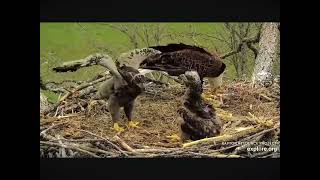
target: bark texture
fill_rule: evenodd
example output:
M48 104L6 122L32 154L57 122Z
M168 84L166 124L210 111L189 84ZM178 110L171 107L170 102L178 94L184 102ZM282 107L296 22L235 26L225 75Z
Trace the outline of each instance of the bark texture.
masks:
M272 83L273 77L272 72L273 64L275 60L277 55L276 53L279 34L278 25L278 23L264 23L262 29L261 35L259 43L259 52L257 57L255 61L255 65L254 70L252 77L252 83L255 84L261 84L265 86L270 86Z

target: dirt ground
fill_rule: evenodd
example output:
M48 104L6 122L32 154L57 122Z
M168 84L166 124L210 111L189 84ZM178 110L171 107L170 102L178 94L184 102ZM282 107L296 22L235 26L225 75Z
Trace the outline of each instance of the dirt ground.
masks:
M65 122L63 126L53 129L50 134L55 135L59 135L67 139L80 139L93 137L81 130L88 131L103 137L112 137L116 134L129 145L134 148L153 147L178 147L183 143L178 139L180 128L177 110L181 103L181 98L184 93L184 89L181 85L175 87L165 88L154 95L146 94L142 95L137 98L134 114L134 120L140 123L134 128L129 128L127 120L124 115L123 111L121 111L121 119L117 124L125 130L120 133L114 130L110 114L103 108L99 107L95 107L85 113L70 114L60 117L41 118L40 125L44 126L54 123ZM256 87L252 88L249 83L241 81L231 81L224 83L226 84L214 93L210 88L205 88L203 96L206 100L214 104L217 115L222 121L224 125L222 134L227 134L239 128L245 127L259 123L271 127L280 122L279 91L279 86L273 86L269 88Z

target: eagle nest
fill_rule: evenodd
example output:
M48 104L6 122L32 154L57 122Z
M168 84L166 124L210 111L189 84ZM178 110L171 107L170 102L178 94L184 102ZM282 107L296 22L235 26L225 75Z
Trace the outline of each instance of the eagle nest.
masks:
M204 86L203 99L214 106L217 115L223 123L222 132L219 136L201 139L196 141L182 141L179 135L180 130L178 110L185 90L184 86L154 87L152 92L148 92L138 97L134 112L135 127L127 126L127 121L122 111L122 120L118 123L120 127L114 127L104 102L88 103L91 95L84 95L79 98L77 93L69 96L59 103L52 112L45 115L40 114L40 156L45 158L64 157L94 157L98 158L123 157L195 157L217 158L221 157L240 158L247 157L251 158L280 157L280 109L279 105L280 97L279 85L275 84L270 88L258 87L251 87L249 83L241 81L229 81L216 92Z

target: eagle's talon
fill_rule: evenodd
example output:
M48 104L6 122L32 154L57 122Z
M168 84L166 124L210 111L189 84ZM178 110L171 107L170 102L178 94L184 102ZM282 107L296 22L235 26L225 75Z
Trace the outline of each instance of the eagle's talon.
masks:
M129 120L127 127L130 128L139 128L138 124L140 123L140 122L132 120L130 122Z
M114 123L113 128L110 128L116 131L118 133L120 133L124 131L124 128L120 127L118 123Z

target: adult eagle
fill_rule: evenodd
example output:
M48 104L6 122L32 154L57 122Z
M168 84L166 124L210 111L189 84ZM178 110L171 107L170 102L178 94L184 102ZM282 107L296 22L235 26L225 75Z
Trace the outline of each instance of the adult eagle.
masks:
M225 70L226 66L218 55L208 52L202 48L195 46L188 45L181 43L179 44L170 44L163 46L153 46L146 48L140 49L136 49L126 53L121 54L117 60L121 64L125 64L132 67L137 68L145 69L162 71L166 72L172 76L178 76L183 74L188 71L195 71L199 74L201 82L203 83L203 78L208 78L210 85L214 88L220 86L221 82L221 75Z
M148 57L140 64L140 68L164 71L173 76L178 76L185 73L187 71L196 71L199 75L202 83L204 76L208 78L210 84L214 87L218 85L216 80L222 76L220 76L225 70L226 66L219 57L218 55L212 54L208 52L202 48L194 46L184 44L180 43L181 44L169 44L165 46L153 46L149 48L151 48L160 51L160 53Z

